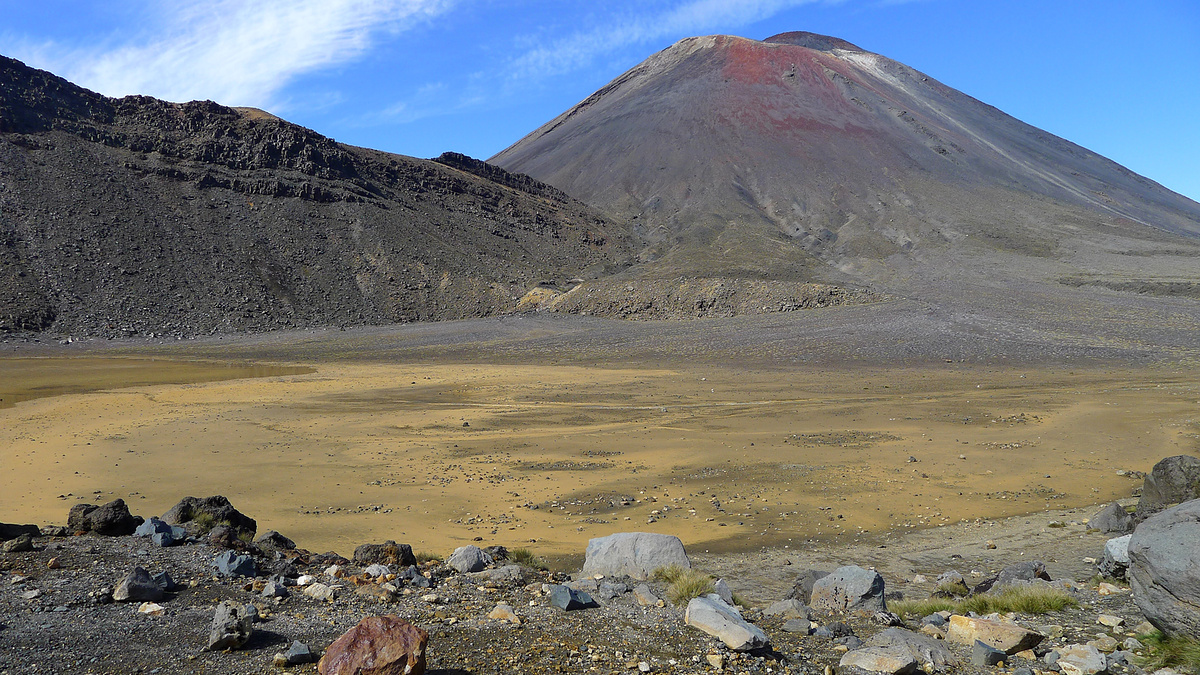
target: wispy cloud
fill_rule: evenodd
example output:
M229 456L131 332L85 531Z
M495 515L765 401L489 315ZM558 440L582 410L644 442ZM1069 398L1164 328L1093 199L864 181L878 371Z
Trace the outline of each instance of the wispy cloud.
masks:
M100 47L77 48L58 44L25 45L31 62L112 97L136 93L177 101L212 99L231 105L274 108L284 87L299 75L350 61L364 54L380 34L394 33L447 11L456 0L177 0L167 3L147 3L148 25L134 38Z
M511 79L538 79L571 72L587 66L603 55L634 45L667 38L688 36L713 30L740 27L768 18L782 11L803 5L820 3L835 4L841 0L691 0L652 12L618 17L604 25L534 46L516 57L508 67Z

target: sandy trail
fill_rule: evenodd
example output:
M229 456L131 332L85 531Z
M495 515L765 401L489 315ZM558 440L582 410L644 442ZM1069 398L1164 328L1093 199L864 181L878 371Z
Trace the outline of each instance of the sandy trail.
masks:
M879 533L1085 505L1128 495L1139 484L1117 470L1147 470L1161 457L1200 450L1199 376L1165 370L1010 369L987 367L742 370L699 365L652 370L533 365L316 363L316 372L185 384L157 384L28 400L0 412L0 521L62 523L71 504L125 498L140 516L159 515L184 495L223 494L264 529L279 530L309 549L349 554L357 543L392 539L441 555L472 541L531 548L551 558L579 556L590 537L631 529L677 534L695 552L749 551L817 538L847 541ZM0 379L31 372L26 359L0 359ZM129 360L115 360L110 385L131 381ZM60 359L42 359L44 368L70 373Z

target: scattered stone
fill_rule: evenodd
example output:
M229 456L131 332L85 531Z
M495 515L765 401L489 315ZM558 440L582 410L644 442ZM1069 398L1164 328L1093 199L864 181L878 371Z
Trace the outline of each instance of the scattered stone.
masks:
M1126 579L1127 569L1130 561L1128 550L1132 534L1110 539L1106 542L1102 559L1098 562L1098 571L1104 576L1117 579Z
M1200 634L1200 581L1195 570L1200 569L1200 498L1168 509L1149 518L1140 524L1134 532L1128 546L1129 566L1127 574L1133 593L1133 599L1149 621L1164 633L1193 636ZM1200 459L1196 459L1198 476L1200 480Z
M989 550L993 550L997 548L996 543L992 540L987 540L985 543L985 548Z
M152 576L153 581L161 587L167 593L179 591L181 587L177 584L174 581L166 570Z
M373 578L385 576L391 573L391 571L387 566L380 564L372 564L364 569L364 574Z
M872 617L872 621L877 624L883 626L904 626L904 621L900 616L891 612L876 612Z
M40 589L34 589L27 591L23 592L21 597L25 600L31 600L36 599L42 595Z
M599 584L597 589L596 594L601 600L608 601L627 593L629 589L627 585L623 583L606 581Z
M29 552L34 550L33 539L29 533L21 534L16 537L4 542L0 547L0 551L7 553Z
M389 540L379 544L364 544L356 547L353 556L353 562L358 565L365 566L373 564L388 565L403 567L414 566L417 562L410 544L398 544L394 541Z
M165 613L165 609L163 606L153 602L143 602L138 608L138 613L148 615L157 616L161 616Z
M691 566L681 540L677 537L669 535L637 532L615 534L590 540L586 550L582 574L586 576L601 574L608 576L628 576L638 580L648 580L656 570L674 565L689 570Z
M636 586L633 591L636 601L642 606L656 606L661 600L648 585L643 583Z
M60 559L57 557L52 557L47 563L47 569L61 569L62 565Z
M284 584L274 580L270 580L265 584L261 594L263 597L274 598L285 598L289 597L290 593Z
M1105 635L1088 642L1087 644L1094 647L1099 651L1105 653L1113 652L1120 646L1117 640L1111 636Z
M584 591L574 589L564 585L551 585L549 595L549 604L565 611L573 611L598 606L590 595Z
M231 550L226 550L216 555L212 563L218 574L228 577L257 577L257 568L255 562L250 556L239 554Z
M723 670L725 664L723 655L719 654L708 654L706 656L706 660L715 670Z
M901 628L893 627L884 630L869 639L866 644L875 647L888 647L906 650L918 664L930 672L940 672L948 668L958 665L958 660L942 641Z
M783 631L791 633L798 633L806 635L812 634L813 630L811 620L800 618L786 620L782 626Z
M1133 637L1127 637L1122 643L1122 649L1129 651L1136 651L1144 649L1145 645L1140 641Z
M777 616L787 619L803 619L807 621L811 619L811 609L795 598L791 598L776 602L767 607L763 612L764 616Z
M487 616L490 619L504 621L519 625L522 622L515 612L512 606L504 603L498 603Z
M158 601L164 597L164 591L162 586L152 578L148 571L141 567L136 567L118 583L112 596L114 601L123 602Z
M318 671L323 675L365 675L371 673L388 674L423 675L425 671L428 634L423 630L394 615L366 617L331 644L318 664Z
M381 585L368 584L355 587L355 595L380 603L390 603L395 602L396 598L395 592L386 588Z
M303 594L315 600L322 601L332 601L335 597L335 589L328 585L315 582L304 587Z
M1123 618L1114 615L1106 614L1100 614L1097 619L1097 623L1103 625L1110 627L1118 627L1124 625L1125 622Z
M972 664L978 666L995 666L1005 661L1007 657L1006 652L995 648L977 639L973 644L970 659Z
M1113 584L1105 582L1101 582L1098 586L1097 593L1101 596L1106 596L1124 593L1127 590Z
M855 668L874 673L885 673L893 675L906 675L917 670L919 664L910 652L902 647L888 646L872 646L850 651L843 655L839 662L839 668Z
M274 530L268 530L254 539L254 543L263 548L279 550L295 550L296 546L295 542ZM303 644L298 642L294 642L293 647Z
M744 651L769 646L769 640L762 630L744 620L738 610L722 600L715 593L692 599L685 610L685 623L721 640L726 646L735 651Z
M1039 633L1014 624L953 614L947 633L948 640L969 646L978 641L1011 654L1034 648L1046 637Z
M194 527L197 533L203 534L217 525L224 525L230 528L239 536L247 535L253 538L257 529L256 521L237 511L225 497L217 495L204 498L186 497L161 516L162 520L173 525L184 525L190 528Z
M1004 567L995 581L995 588L1001 588L1009 586L1028 584L1037 580L1052 581L1046 570L1044 562L1040 561L1024 561Z
M1200 458L1184 455L1163 458L1155 464L1150 474L1146 476L1136 512L1136 518L1141 521L1171 505L1200 498Z
M511 564L493 569L486 569L480 572L473 574L473 578L480 581L488 581L499 584L517 584L524 583L526 578L526 570L521 565Z
M1121 533L1130 532L1134 526L1133 517L1116 501L1103 508L1089 519L1087 528L1097 530L1103 533Z
M714 591L726 604L733 605L732 592L727 583L722 579L717 579L714 583Z
M253 621L258 612L252 606L241 605L227 600L218 605L215 611L206 648L209 651L222 651L228 649L238 649L246 644L253 632Z
M315 660L315 656L307 645L295 639L286 652L281 652L274 655L274 665L281 668L288 667L310 663Z
M479 572L494 562L491 557L482 551L479 547L472 545L457 548L447 559L446 562L461 573Z
M830 572L812 569L807 569L800 573L794 582L792 590L786 597L786 599L795 599L806 605L811 604L811 598L814 585L816 581L829 575Z
M887 611L884 595L884 580L879 573L856 566L843 566L830 574L815 581L812 588L811 606L818 612L847 612L868 615Z
M1065 675L1093 675L1104 672L1107 668L1107 659L1094 646L1074 644L1057 650L1058 656L1055 663Z

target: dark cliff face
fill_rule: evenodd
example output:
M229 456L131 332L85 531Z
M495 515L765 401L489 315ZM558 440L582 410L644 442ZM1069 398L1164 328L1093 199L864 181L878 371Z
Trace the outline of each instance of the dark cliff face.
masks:
M140 96L109 99L9 59L0 60L0 330L28 329L107 336L156 334L185 335L305 326L347 325L476 317L512 311L525 291L543 281L595 276L624 267L631 251L625 229L548 186L466 158L441 163L350 147L257 110L227 108L211 102L171 103Z
M1042 279L1130 270L1127 255L1141 256L1149 278L1172 275L1194 257L1200 238L1200 205L1079 146L1032 127L908 67L838 39L806 33L786 33L761 41L725 36L690 38L658 53L489 160L548 183L615 216L632 219L642 248L638 270L649 276L691 275L790 280L848 279L900 293L918 296L929 282L969 277L991 283L1008 275ZM1160 265L1154 251L1179 251L1184 257ZM1101 258L1082 261L1083 251Z

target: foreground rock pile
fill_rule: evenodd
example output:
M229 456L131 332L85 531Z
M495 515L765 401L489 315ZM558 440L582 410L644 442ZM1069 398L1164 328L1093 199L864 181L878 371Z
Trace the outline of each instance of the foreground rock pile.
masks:
M257 533L257 525L222 497L188 498L157 519L132 516L123 502L74 507L67 528L0 525L4 552L0 559L0 673L251 673L288 672L635 673L990 673L1135 674L1145 646L1135 637L1154 628L1195 636L1199 604L1186 593L1198 587L1200 500L1166 508L1143 520L1126 543L1132 592L1118 580L1062 580L1042 561L1016 561L994 574L980 576L977 570L928 570L936 596L1001 594L1013 588L1055 589L1071 601L1050 613L973 614L967 611L908 611L888 584L925 580L891 580L860 566L796 571L792 591L763 607L746 606L721 579L695 594L678 597L660 571L696 578L680 540L663 534L623 533L591 541L582 573L573 577L532 567L526 553L464 545L441 560L415 555L410 546L390 541L359 546L350 558L306 551L278 532Z

